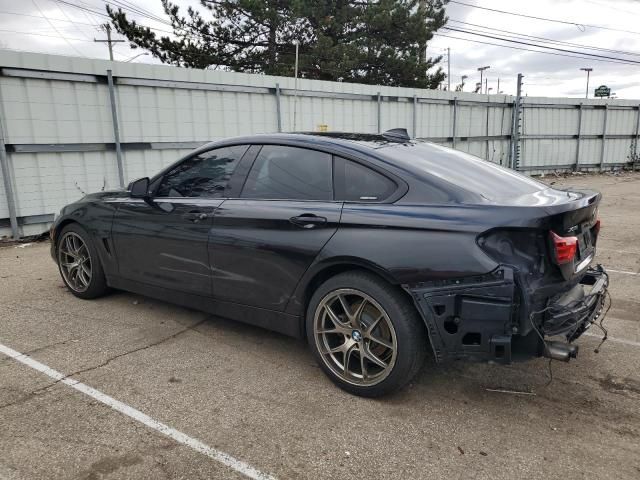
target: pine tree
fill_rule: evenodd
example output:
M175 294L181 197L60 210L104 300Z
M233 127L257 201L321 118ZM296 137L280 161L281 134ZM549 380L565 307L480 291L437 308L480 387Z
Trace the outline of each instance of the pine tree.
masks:
M163 35L128 18L126 12L106 6L115 29L128 38L132 47L145 49L164 63L195 68L219 68L232 71L278 75L294 75L295 42L299 42L299 76L305 78L407 87L434 88L446 77L438 65L442 57L428 58L423 53L434 32L447 23L444 7L448 0L379 0L375 1L299 0L200 0L203 13L189 6L184 16L178 6L167 0L160 0L173 30L172 36ZM206 21L205 14L212 19Z

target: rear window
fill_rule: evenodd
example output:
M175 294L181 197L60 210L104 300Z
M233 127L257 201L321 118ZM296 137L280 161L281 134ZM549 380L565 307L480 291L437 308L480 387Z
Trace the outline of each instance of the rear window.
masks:
M415 142L382 148L378 150L396 163L401 164L409 169L433 176L469 191L474 192L489 200L496 200L521 196L547 189L546 185L529 177L466 153L429 143Z
M371 169L357 163L338 157L335 158L336 199L339 200L359 202L376 202L385 200L395 191L397 187L395 183L383 175Z

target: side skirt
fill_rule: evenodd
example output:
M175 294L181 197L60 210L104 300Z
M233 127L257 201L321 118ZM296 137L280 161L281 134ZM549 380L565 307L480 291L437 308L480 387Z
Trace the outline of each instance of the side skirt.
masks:
M249 324L287 335L296 338L302 338L301 317L271 310L228 302L217 301L211 297L206 297L129 280L118 276L109 276L106 281L110 287L135 293L186 307L206 312L215 315Z

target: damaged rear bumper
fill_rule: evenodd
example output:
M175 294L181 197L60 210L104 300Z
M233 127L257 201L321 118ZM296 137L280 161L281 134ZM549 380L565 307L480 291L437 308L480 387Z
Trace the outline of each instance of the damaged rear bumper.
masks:
M531 295L526 296L519 287L518 272L508 266L503 266L486 275L454 280L428 282L405 287L413 297L427 326L436 361L440 362L457 359L508 363L544 355L551 356L551 352L560 351L557 358L568 360L576 355L578 349L564 343L574 341L599 319L602 314L608 287L608 275L601 265L587 269L579 282L560 293L542 300ZM546 339L563 335L564 341L551 344Z
M607 273L600 264L595 267L589 269L578 284L569 291L551 300L548 311L542 319L542 326L545 336L563 335L568 342L575 340L594 323L598 320L604 304L609 282Z

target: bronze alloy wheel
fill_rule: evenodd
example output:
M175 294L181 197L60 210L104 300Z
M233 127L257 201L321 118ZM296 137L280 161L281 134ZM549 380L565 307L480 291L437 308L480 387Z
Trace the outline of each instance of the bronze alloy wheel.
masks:
M92 277L92 261L89 249L81 236L72 231L67 231L59 241L58 254L58 261L62 275L68 287L79 293L85 292L89 287Z
M323 297L316 308L314 318L314 338L322 359L328 368L343 381L359 386L370 386L378 384L386 378L394 368L397 352L397 342L395 330L388 314L372 297L359 290L342 288L332 291Z

